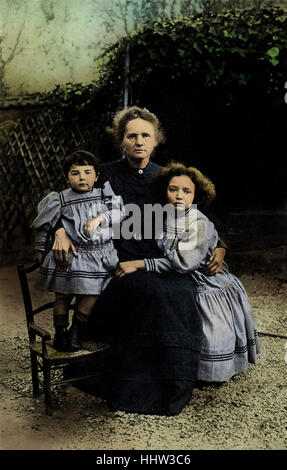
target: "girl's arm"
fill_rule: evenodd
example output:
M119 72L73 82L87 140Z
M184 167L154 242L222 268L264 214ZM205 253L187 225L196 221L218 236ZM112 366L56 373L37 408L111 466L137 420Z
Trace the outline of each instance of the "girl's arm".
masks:
M123 262L119 263L119 264L115 272L115 276L119 278L123 277L136 271L139 270L151 271L159 273L167 272L172 270L172 263L166 258L153 258L151 259L135 260Z
M85 234L91 238L100 225L105 226L115 227L120 225L125 216L124 206L123 201L121 196L116 196L111 187L109 182L107 181L104 185L102 192L104 202L102 208L103 209L101 213L95 217L86 221L84 228Z
M222 240L220 234L219 235L218 242L216 247L206 265L205 275L213 275L222 270L224 259L228 251L228 247L226 243ZM209 220L214 223L215 227L222 225L219 219L218 220L216 214L212 213L206 214Z
M38 205L38 213L37 217L33 220L32 227L35 232L35 236L33 246L35 251L44 253L47 249L50 237L51 232L54 228L59 220L61 216L61 206L60 201L59 194L55 192L50 192L46 197L42 199Z
M131 260L133 261L120 262L115 271L115 277L120 278L121 278L136 271L140 269L144 269L144 261L142 260Z
M173 270L183 274L195 270L204 262L211 247L216 247L218 240L218 235L213 224L205 217L200 215L190 223L186 232L178 237L174 237L174 242L170 245L168 242L161 244L161 249L163 250L165 257L159 258L155 258L125 262L120 264L116 272L116 277L122 277L139 269L160 273L167 272Z
M190 226L184 237L175 240L175 246L172 250L164 246L161 247L166 257L160 258L144 259L145 266L144 269L147 271L151 271L161 273L174 270L180 273L185 273L196 269L206 257L210 246L216 246L218 237L217 233L212 223L204 218L193 222Z
M162 273L174 270L173 266L170 260L166 257L161 257L163 258L154 258L144 259L144 267L145 271L150 271L160 273Z
M167 252L167 256L171 262L176 271L182 273L193 271L199 267L205 260L211 247L216 247L218 240L218 234L214 227L213 223L206 218L199 217L198 219L192 222L186 235L182 240L179 240L177 245L174 249Z
M117 225L121 223L125 217L125 211L123 201L121 196L115 194L111 187L110 182L106 181L103 187L104 209L101 215L105 221L106 225L110 226Z

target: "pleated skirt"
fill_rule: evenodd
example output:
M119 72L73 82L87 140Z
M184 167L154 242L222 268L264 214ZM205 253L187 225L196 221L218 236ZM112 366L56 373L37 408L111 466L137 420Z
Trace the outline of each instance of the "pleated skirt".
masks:
M35 287L41 290L46 290L60 293L68 295L70 294L81 295L98 295L103 292L113 277L114 271L118 263L118 257L117 252L114 247L113 242L109 242L87 247L77 247L77 257L70 252L68 268L64 271L59 270L56 264L53 252L48 252L39 270L38 276L35 282Z
M246 369L249 364L256 364L260 353L260 347L255 320L252 311L245 289L239 279L227 272L224 271L214 276L199 275L195 272L193 276L196 287L196 300L202 315L203 329L203 338L198 376L198 380L210 382L223 382Z

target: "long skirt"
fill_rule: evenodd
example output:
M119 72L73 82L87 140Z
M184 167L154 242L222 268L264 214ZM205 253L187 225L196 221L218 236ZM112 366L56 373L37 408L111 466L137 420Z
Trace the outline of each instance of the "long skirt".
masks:
M215 276L206 276L202 275L200 280L204 285L198 285L196 299L202 315L203 327L203 338L199 369L198 380L209 382L223 382L246 369L250 363L256 364L260 354L260 346L257 334L255 320L243 285L236 277L229 273L223 271Z
M202 324L201 315L196 303L193 282L189 275L173 273L158 274L149 272L138 271L121 279L113 279L102 295L95 309L89 329L93 328L97 339L108 339L110 346L109 354L104 365L104 373L91 379L77 382L77 386L88 393L105 398L110 409L136 413L168 415L178 414L191 398L194 385L197 379L202 341ZM92 371L93 365L88 363L85 370L81 367L81 375Z

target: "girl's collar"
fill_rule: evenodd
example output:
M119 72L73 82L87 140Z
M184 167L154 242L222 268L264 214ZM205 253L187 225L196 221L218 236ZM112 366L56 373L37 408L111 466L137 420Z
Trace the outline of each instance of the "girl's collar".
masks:
M196 209L196 205L194 205L192 204L189 208L185 209L184 214L185 216L189 214L192 210Z
M188 216L191 212L192 210L196 209L196 205L191 205L191 206L183 211L184 210L180 211L176 211L175 214L175 216L177 219Z
M94 187L91 189L87 191L78 191L74 189L71 187L69 188L67 189L69 189L73 192L77 194L87 194L93 192L95 188Z

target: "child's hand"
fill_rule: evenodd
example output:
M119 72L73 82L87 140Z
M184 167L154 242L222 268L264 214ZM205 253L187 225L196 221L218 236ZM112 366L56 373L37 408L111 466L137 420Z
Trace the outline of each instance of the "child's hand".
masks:
M144 269L145 265L143 260L136 260L132 261L128 261L119 263L118 267L116 269L115 273L115 277L120 278L121 278L138 270L139 269Z
M95 233L103 219L101 216L96 216L95 218L87 220L84 225L83 228L86 235L91 238Z
M39 264L37 265L41 265L43 261L44 257L44 252L40 251L35 251L33 259L33 262Z

